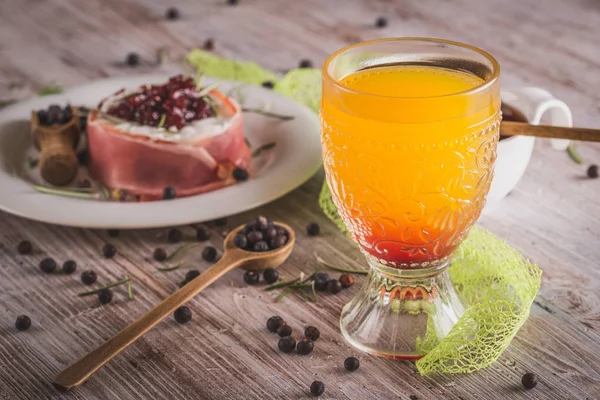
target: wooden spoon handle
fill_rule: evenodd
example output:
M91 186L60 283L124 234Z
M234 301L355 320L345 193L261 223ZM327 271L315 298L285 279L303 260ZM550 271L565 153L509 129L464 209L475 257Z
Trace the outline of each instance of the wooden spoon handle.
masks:
M83 383L95 372L129 345L135 341L183 304L191 299L216 280L227 272L239 266L244 260L234 256L229 256L226 252L222 259L202 274L168 297L156 306L94 350L61 372L55 379L53 383L56 388L61 391L67 391Z
M39 165L41 174L45 181L55 185L62 186L69 184L76 176L79 166L77 157L73 146L72 141L69 137L57 135L53 136L47 135L39 139L40 151Z
M538 125L532 125L527 123L510 121L502 121L500 129L500 133L504 136L513 136L517 135L550 138L564 139L584 141L599 142L600 140L600 130L587 128L565 127Z

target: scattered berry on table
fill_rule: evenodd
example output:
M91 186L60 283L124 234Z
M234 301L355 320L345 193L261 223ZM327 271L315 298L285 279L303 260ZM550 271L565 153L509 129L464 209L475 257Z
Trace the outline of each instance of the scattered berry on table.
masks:
M387 26L388 25L388 21L387 18L383 17L378 17L375 23L376 27L381 28L383 28Z
M260 277L258 272L254 271L246 271L243 276L243 281L249 285L254 285L258 283Z
M174 7L171 7L167 9L165 13L165 18L168 20L178 20L180 17L180 13L178 9Z
M306 230L308 236L315 236L319 235L320 231L320 227L316 222L315 224L314 222L307 225Z
M189 283L189 281L184 279L183 281L179 283L178 287L181 288L182 288Z
M234 169L232 174L233 178L237 181L244 181L248 180L249 176L248 171L239 167Z
M196 270L191 270L186 273L185 278L186 281L190 281L194 279L200 275L201 274L200 271Z
M119 236L120 234L120 230L116 229L108 229L107 232L109 236L114 238Z
M177 322L181 324L184 324L188 322L192 319L192 313L190 309L186 306L180 306L174 313L174 317Z
M45 273L50 273L54 272L57 266L56 262L53 258L47 257L42 260L39 265L40 269Z
M314 349L314 345L313 341L308 338L303 338L297 345L297 350L298 354L302 355L306 355L310 354L313 350Z
M138 54L133 52L127 54L125 61L128 66L135 66L139 65L140 61L140 58Z
M177 243L181 241L183 236L181 230L175 228L170 230L169 231L167 237L169 242L173 243Z
M278 281L279 277L278 271L273 268L269 268L265 270L264 269L263 276L264 281L268 283L268 284L272 284Z
M316 278L314 280L314 286L316 291L326 291L327 289L328 283L328 279Z
M31 243L31 242L24 240L26 241L22 241L18 244L17 249L18 253L22 255L27 255L32 253L33 247Z
M320 333L319 329L313 326L307 326L304 332L305 337L306 337L313 341L313 342L319 339L320 335Z
M203 47L204 50L210 51L214 49L215 42L213 38L207 38L204 42L202 47Z
M336 294L340 292L342 290L342 286L340 282L339 281L334 279L330 279L327 283L327 291L332 294Z
M172 187L165 187L163 190L163 199L166 200L171 200L176 198L176 192L174 188Z
M31 324L31 320L28 316L24 315L19 315L21 316L18 316L15 322L15 326L17 330L22 331L28 330L30 328Z
M167 255L166 251L162 248L158 247L160 248L156 248L153 253L153 259L160 262L161 262L167 259Z
M285 336L280 339L278 343L278 349L284 353L289 353L293 351L296 347L296 340L289 336Z
M263 82L262 82L261 86L268 89L273 89L275 85L273 81L265 81Z
M108 288L104 288L98 291L98 298L101 304L107 304L111 302L113 298L113 291Z
M89 158L89 154L88 150L83 150L79 152L78 151L77 156L78 162L80 165L87 166L88 164Z
M291 336L292 332L292 328L284 322L277 330L277 334L281 337Z
M273 333L276 333L279 327L283 324L284 324L284 320L279 316L271 316L267 321L266 325L268 330Z
M341 284L342 288L348 288L354 285L355 283L355 277L349 274L342 274L339 279L339 281Z
M104 257L107 258L113 258L115 255L117 251L115 246L114 245L110 243L106 243L103 247L102 252Z
M203 241L207 241L210 237L210 232L206 226L201 225L201 226L196 227L196 236L197 240L203 242Z
M528 372L523 375L521 381L524 388L528 390L536 387L538 382L537 376L533 373Z
M347 357L344 362L344 366L346 370L352 372L358 369L360 365L360 364L359 360L355 357Z
M316 396L320 396L324 393L325 387L324 383L320 381L314 381L311 385L310 387L310 391L312 395Z
M599 176L598 165L593 164L589 166L587 170L587 175L588 177L593 179L598 177Z
M316 273L314 277L315 280L322 280L326 281L330 280L330 276L328 274L323 272L318 272L320 273Z
M217 249L211 246L207 246L203 249L202 254L202 258L206 261L211 262L215 261L215 260L217 256Z
M77 265L75 261L73 260L68 260L64 262L62 266L62 272L65 274L70 274L74 273L77 267Z
M239 2L239 0L227 0L227 4L231 6L234 6L238 4Z
M82 283L87 284L85 285L90 285L96 282L97 280L97 275L95 271L91 270L87 270L83 272L82 271L81 278Z
M223 226L227 225L228 221L228 218L226 217L222 217L224 218L220 218L213 221L211 222L216 226Z
M299 64L299 68L312 68L313 64L311 60L307 59L302 59Z

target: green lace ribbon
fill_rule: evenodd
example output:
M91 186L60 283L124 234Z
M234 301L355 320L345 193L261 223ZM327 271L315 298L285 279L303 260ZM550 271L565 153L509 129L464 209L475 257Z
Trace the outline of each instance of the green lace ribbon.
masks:
M476 226L458 249L449 272L455 287L466 301L466 312L444 339L439 342L431 342L426 339L420 344L420 348L429 351L427 355L415 363L421 374L434 373L470 373L490 365L499 358L528 317L531 305L541 284L541 270L529 262L517 251L484 229ZM208 76L238 81L243 83L259 85L266 81L273 82L275 91L304 104L318 113L321 94L321 72L314 69L293 69L282 78L254 63L237 61L219 57L205 51L193 50L188 55L188 62ZM327 185L324 183L319 198L319 204L325 214L345 233L346 229L337 212Z

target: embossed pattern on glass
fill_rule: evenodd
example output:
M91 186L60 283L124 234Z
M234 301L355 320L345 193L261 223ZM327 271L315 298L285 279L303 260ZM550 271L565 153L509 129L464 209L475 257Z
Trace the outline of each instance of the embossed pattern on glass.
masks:
M375 98L366 92L362 105L359 92L328 91L325 84L321 111L323 156L327 179L335 203L341 216L355 240L366 254L384 265L399 268L412 268L439 264L452 254L480 215L492 179L500 119L499 104L488 104L492 96L482 98L480 103L467 104L466 97L427 100L415 93L415 102L406 97L402 99L403 111L395 110L393 101L386 97ZM396 68L387 66L387 72L379 74L376 67L361 73L373 71L378 80L390 80L389 85L401 85L404 81L389 79L391 73L404 73L402 65ZM374 107L390 111L386 121L362 115L361 110ZM452 79L461 80L466 73L459 72L455 77L451 72L433 84L453 86ZM471 88L483 83L482 79L472 76L462 87ZM419 74L424 80L429 78L423 66L406 79ZM424 115L416 123L413 116L424 111ZM452 119L444 120L450 108ZM466 109L467 115L460 114L461 109ZM443 114L435 107L444 107ZM440 75L435 71L430 76Z
M492 181L501 114L497 63L489 54L467 45L435 39L386 39L358 44L339 51L328 58L323 67L323 91L321 109L321 133L324 165L328 186L337 209L352 236L366 256L371 269L367 280L353 299L342 310L340 325L344 337L357 348L384 357L406 359L418 359L428 352L447 335L464 312L464 308L447 272L452 255L479 217Z

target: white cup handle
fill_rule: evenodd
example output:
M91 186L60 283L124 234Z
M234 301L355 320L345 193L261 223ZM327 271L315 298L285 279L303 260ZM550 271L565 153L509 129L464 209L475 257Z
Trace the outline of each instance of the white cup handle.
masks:
M520 88L511 88L504 96L506 101L524 113L531 124L539 124L544 114L549 112L550 125L557 126L572 127L572 115L568 106L563 102L557 99L547 91L543 89L535 87L522 87ZM565 139L551 139L552 147L557 150L566 150L570 141Z

